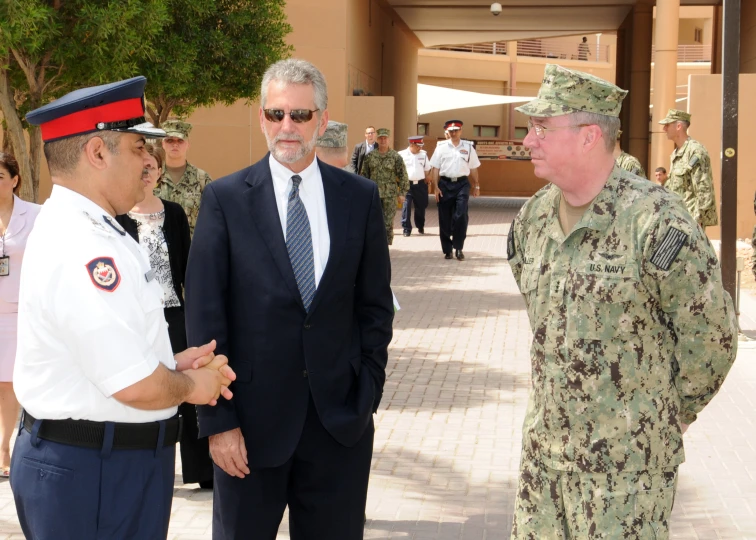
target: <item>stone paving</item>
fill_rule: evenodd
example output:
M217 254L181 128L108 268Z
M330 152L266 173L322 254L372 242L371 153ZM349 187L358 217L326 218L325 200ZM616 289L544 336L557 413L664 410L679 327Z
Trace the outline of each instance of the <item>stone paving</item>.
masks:
M375 452L367 508L366 539L504 540L509 539L520 450L520 430L528 398L530 333L526 312L506 261L506 236L510 222L523 200L482 198L472 202L465 262L443 260L439 245L435 204L430 203L425 236L402 237L398 214L392 252L393 288L402 308L396 317L383 402L376 418ZM672 538L689 540L756 539L756 341L742 343L737 361L720 393L685 435L687 461L681 468L678 495L672 518ZM170 540L210 539L211 494L180 483L178 474L169 536ZM8 483L0 480L0 538L21 538ZM756 337L756 297L741 294L741 325L745 334ZM289 539L286 517L276 540Z

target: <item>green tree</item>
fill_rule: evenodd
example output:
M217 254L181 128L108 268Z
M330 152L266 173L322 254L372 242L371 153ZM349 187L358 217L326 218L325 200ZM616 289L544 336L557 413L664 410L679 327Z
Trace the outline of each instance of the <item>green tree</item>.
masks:
M290 55L292 48L284 42L286 35L292 31L286 20L283 0L167 0L173 20L154 45L155 53L154 58L146 57L139 62L140 73L147 77L148 113L154 125L159 126L173 113L182 116L199 106L208 106L218 102L229 105L239 99L253 100L258 97L262 75L269 65Z
M152 57L154 40L171 20L166 0L1 0L0 5L0 109L3 114L5 135L19 163L23 182L22 195L26 200L37 200L42 156L42 141L39 129L22 120L27 112L74 89L129 77L137 73L139 60ZM24 134L25 129L28 133L28 144Z

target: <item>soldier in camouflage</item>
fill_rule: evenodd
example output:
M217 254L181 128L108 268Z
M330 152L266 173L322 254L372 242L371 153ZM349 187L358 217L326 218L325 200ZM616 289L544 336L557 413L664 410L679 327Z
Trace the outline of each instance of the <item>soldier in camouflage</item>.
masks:
M691 218L680 199L663 188L619 169L612 154L625 91L595 76L548 64L538 98L516 109L531 117L525 145L531 150L536 176L551 181L525 204L511 226L507 246L509 264L524 298L534 338L531 345L532 387L524 425L520 476L515 505L513 539L667 539L679 464L684 461L682 434L718 391L735 357L737 345L736 321L731 299L723 288L718 260L703 230Z
M324 134L317 139L316 146L316 154L318 159L323 162L338 168L354 173L353 169L350 162L350 158L347 146L347 124L337 122L329 120Z
M691 115L681 110L670 109L666 117L659 122L663 127L668 139L675 143L675 149L671 155L671 161L668 180L665 184L666 188L682 197L690 213L698 224L704 227L717 225L718 221L713 181L709 154L701 143L689 137L687 132L690 125Z
M178 120L167 120L161 127L166 131L167 137L161 141L166 154L166 166L154 192L156 196L180 204L184 209L189 220L190 232L193 235L199 210L201 196L205 186L212 180L209 174L189 163L186 158L189 147L188 137L192 127L190 123Z
M619 130L617 136L616 147L615 145L614 156L618 166L622 169L642 178L647 179L646 172L638 159L622 150L620 144L620 137L623 131Z
M378 148L367 155L364 159L360 173L364 177L372 180L378 184L379 194L381 200L388 244L392 246L393 238L393 223L397 208L397 200L400 205L404 203L404 195L409 189L409 180L403 159L397 152L389 147L388 139L391 131L385 128L378 128L377 133Z

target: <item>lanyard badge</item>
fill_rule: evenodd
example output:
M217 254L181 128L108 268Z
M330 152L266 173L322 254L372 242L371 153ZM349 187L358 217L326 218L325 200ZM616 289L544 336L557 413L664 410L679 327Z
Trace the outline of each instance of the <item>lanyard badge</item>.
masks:
M0 277L9 276L10 272L9 256L2 256L0 259Z

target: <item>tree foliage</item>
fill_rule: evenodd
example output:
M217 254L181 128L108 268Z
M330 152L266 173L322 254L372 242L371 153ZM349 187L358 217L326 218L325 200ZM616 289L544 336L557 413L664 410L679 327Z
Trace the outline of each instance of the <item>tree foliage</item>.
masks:
M106 83L140 74L148 77L147 94L151 98L150 115L158 124L172 112L183 114L195 107L221 102L229 104L240 98L255 99L259 90L261 76L268 65L289 54L290 48L283 39L291 30L285 19L283 0L0 0L0 103L6 147L8 142L20 164L23 183L21 195L30 200L37 200L43 141L38 129L24 122L25 113L77 88ZM28 131L28 144L23 131Z
M228 104L243 98L254 100L258 96L262 75L269 65L289 55L292 49L285 41L285 36L292 30L285 17L283 0L167 0L174 20L166 27L160 39L155 42L155 59L144 59L140 64L140 72L148 78L147 92L150 103L148 110L154 124L159 125L172 113L184 116L197 106L207 106L217 102Z

